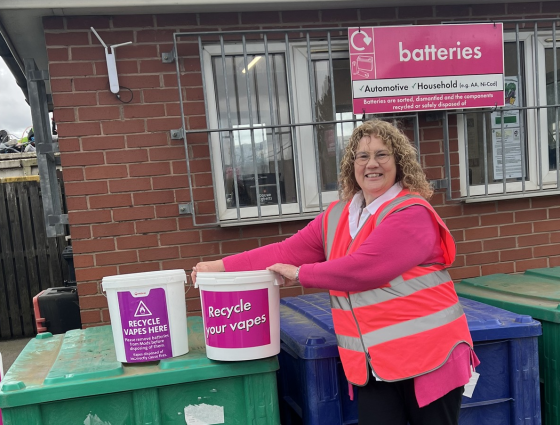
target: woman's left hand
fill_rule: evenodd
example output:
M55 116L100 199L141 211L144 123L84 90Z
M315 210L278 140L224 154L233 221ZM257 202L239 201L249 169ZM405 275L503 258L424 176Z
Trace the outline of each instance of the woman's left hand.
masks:
M298 267L292 265L280 263L277 263L267 268L267 270L273 271L283 276L285 280L284 286L293 286L299 284L299 282L296 282L296 272Z
M214 260L216 261L201 262L197 263L192 269L191 277L193 284L196 283L197 272L224 272L225 270L223 260Z

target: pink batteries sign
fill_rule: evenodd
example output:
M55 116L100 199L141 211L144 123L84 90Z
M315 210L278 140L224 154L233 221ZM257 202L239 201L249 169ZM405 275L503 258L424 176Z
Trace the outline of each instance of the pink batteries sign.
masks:
M503 24L468 24L382 27L353 27L348 30L353 100L353 110L354 114L373 113L392 113L412 111L474 108L504 106Z

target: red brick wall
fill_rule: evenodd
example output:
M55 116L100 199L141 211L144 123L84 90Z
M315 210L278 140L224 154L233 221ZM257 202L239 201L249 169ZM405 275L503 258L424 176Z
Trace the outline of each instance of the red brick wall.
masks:
M169 130L181 127L175 64L162 64L160 54L171 51L173 31L221 30L289 27L412 24L432 24L453 20L473 20L530 17L559 17L560 2L550 2L355 9L236 13L150 15L45 18L44 23L56 120L59 124L60 146L83 324L87 326L110 322L106 299L101 293L99 283L104 276L117 274L177 268L188 270L199 261L212 259L284 239L305 225L304 221L230 228L194 228L190 216L178 216L178 204L190 201L183 142L170 140ZM560 196L553 196L469 204L446 202L441 191L431 200L452 231L458 246L458 257L451 272L454 279L501 272L512 273L538 267L560 266ZM443 131L440 122L426 122L421 118L421 140L422 160L431 178L443 178ZM190 138L196 200L213 201L208 145L205 136ZM133 45L119 48L117 54L120 85L132 88L134 98L130 104L122 104L109 91L104 52L89 27L96 29L107 44L133 41ZM204 105L199 66L187 70L184 94L191 115L187 117L188 128L204 128ZM196 314L200 311L198 292L192 287L187 294L187 311ZM303 294L302 288L285 288L282 295ZM127 100L127 91L122 91L123 100Z

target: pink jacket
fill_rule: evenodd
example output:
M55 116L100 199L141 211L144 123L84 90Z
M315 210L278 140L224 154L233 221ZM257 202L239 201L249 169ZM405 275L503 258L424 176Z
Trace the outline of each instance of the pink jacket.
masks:
M436 229L427 210L421 206L412 206L388 217L380 224L355 253L335 260L326 261L323 249L322 232L322 214L297 233L284 241L227 257L223 260L226 271L244 271L265 269L272 264L281 263L301 266L299 278L303 287L329 289L345 291L359 291L377 288L408 270L413 266L437 262L443 262ZM416 396L420 407L427 405L453 389L466 384L470 379L471 354L473 366L477 366L479 361L466 344L461 344L453 352L444 366L432 372L414 379Z

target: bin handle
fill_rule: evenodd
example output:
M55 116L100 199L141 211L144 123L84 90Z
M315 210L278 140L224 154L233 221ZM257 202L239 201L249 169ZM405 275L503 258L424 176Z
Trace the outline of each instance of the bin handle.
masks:
M37 295L33 298L33 305L37 330L38 333L46 332L47 330L46 323L46 319L41 317L38 298L46 291L44 290Z

